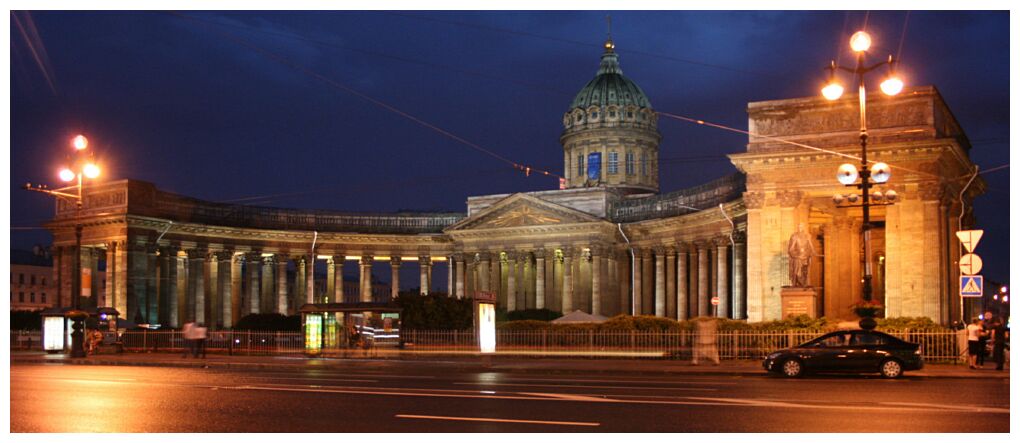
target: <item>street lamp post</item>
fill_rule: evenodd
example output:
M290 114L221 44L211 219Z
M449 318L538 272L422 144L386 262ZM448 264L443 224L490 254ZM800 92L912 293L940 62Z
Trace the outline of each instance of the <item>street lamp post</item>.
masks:
M57 173L63 182L75 182L75 184L57 189L50 189L45 185L34 185L28 182L22 189L49 194L57 198L65 198L75 201L75 245L72 266L74 270L71 280L72 311L68 312L67 316L72 319L71 350L71 358L77 358L86 357L83 344L84 338L84 319L88 316L80 307L81 287L81 240L83 228L81 217L81 210L83 206L83 195L84 179L96 179L100 174L99 168L95 163L91 152L86 152L88 145L88 139L81 134L73 138L71 144L75 151L74 156L70 158L69 165Z
M891 54L885 61L868 66L865 59L867 51L871 45L871 36L862 30L852 35L850 42L851 49L857 54L855 67L837 66L834 60L829 65L829 82L822 90L822 95L829 100L836 100L841 97L844 89L836 78L836 71L839 70L851 73L857 81L860 122L860 137L861 153L859 170L851 164L843 164L838 168L837 179L845 186L852 186L861 190L860 204L856 204L858 199L856 194L843 195L838 193L833 198L837 205L843 204L844 199L850 202L843 207L860 206L862 209L862 234L864 245L864 271L862 297L866 302L872 300L871 238L870 207L891 204L897 197L895 191L889 190L883 194L877 191L872 195L871 188L877 184L885 183L891 176L888 164L877 162L870 166L867 157L866 93L865 82L865 75L883 66L888 66L889 75L879 88L887 95L896 95L903 89L903 83L895 73L896 61ZM859 176L860 182L856 183Z

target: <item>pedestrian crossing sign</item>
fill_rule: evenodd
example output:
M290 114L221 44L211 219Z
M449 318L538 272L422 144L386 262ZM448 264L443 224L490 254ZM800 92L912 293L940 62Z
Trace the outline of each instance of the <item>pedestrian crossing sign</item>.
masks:
M981 297L983 294L983 276L979 275L965 275L960 277L960 297Z

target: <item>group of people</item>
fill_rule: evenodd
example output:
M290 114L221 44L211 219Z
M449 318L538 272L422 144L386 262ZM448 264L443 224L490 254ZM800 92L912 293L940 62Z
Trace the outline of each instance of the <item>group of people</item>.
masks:
M987 349L987 344L990 340L992 344L992 358L996 365L996 370L1003 370L1005 358L1005 351L1008 341L1008 328L1005 320L999 316L993 316L991 312L986 312L982 318L974 318L967 328L969 364L970 369L977 369L984 366Z
M206 357L206 341L208 337L208 328L201 324L197 324L194 322L187 322L182 327L182 333L186 345L184 349L183 358L187 358L189 352L195 358L199 358L200 354L202 359Z

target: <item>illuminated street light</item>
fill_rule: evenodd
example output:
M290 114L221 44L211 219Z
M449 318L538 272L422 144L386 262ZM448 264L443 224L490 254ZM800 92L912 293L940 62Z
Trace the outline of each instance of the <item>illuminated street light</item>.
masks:
M851 49L856 52L862 52L866 51L870 48L871 44L871 38L869 34L864 31L859 31L851 36L850 43Z
M895 73L896 61L891 55L884 61L868 66L865 59L872 44L872 37L864 31L859 31L850 36L850 47L856 54L856 65L852 67L837 66L834 60L826 68L829 72L829 82L822 90L822 95L828 100L837 100L842 94L843 88L836 80L836 71L841 70L854 75L857 79L860 125L860 140L861 152L859 169L851 164L842 164L837 171L837 179L843 186L853 186L860 189L860 195L853 193L845 197L850 206L860 206L862 210L862 237L864 249L863 256L869 258L864 260L864 275L862 281L862 299L870 302L872 298L871 230L870 207L876 205L887 205L896 200L897 194L890 189L884 193L878 190L872 191L872 186L887 182L891 176L890 167L884 163L877 163L870 167L867 158L867 133L865 75L879 67L888 66L889 72L888 78L881 84L881 90L888 95L896 95L903 90L903 81ZM843 204L844 197L838 193L832 200L838 205ZM859 197L862 201L856 204Z
M71 357L76 358L86 357L84 349L84 321L88 315L81 310L81 241L83 226L81 219L81 210L83 206L83 193L84 183L83 178L94 179L100 176L100 168L91 160L91 155L85 152L89 145L88 140L84 135L78 135L72 139L71 145L75 151L75 155L70 167L62 168L58 173L59 178L65 182L77 182L65 188L53 190L44 185L38 185L34 186L30 183L25 185L24 189L48 194L60 198L65 198L75 202L75 248L72 252L72 266L73 272L71 283L72 310L65 315L72 320L71 347Z

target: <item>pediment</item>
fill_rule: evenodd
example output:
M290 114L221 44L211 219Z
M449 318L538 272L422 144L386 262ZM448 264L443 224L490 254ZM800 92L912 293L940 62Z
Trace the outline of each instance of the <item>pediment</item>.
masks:
M515 228L535 226L563 225L604 221L589 214L570 208L533 197L526 194L514 194L471 216L447 228L444 232L486 229Z

